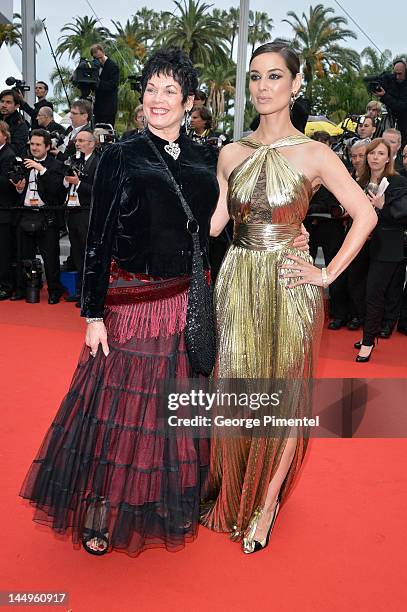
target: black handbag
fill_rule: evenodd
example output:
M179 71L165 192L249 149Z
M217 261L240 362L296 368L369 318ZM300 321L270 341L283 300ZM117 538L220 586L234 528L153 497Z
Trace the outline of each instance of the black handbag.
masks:
M142 134L162 164L174 187L187 218L186 228L191 237L193 246L192 271L188 297L187 317L185 333L185 338L189 361L194 372L208 376L212 371L215 363L216 353L216 337L213 306L212 290L205 277L199 237L199 225L194 216L167 164L158 149L148 136L147 132L143 130Z

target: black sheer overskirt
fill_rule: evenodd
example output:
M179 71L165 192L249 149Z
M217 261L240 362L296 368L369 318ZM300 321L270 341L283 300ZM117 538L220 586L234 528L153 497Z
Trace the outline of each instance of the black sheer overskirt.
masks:
M122 344L109 339L110 353L106 359L100 348L95 358L90 357L89 347L84 346L69 390L24 481L20 494L35 507L34 520L62 534L71 533L74 546L80 543L85 528L108 531L110 548L135 556L147 547L162 546L174 552L196 536L199 518L199 493L208 465L208 441L192 439L184 434L167 435L168 424L162 409L163 395L163 381L192 376L185 348L184 335L182 331L165 337L151 338L132 337Z

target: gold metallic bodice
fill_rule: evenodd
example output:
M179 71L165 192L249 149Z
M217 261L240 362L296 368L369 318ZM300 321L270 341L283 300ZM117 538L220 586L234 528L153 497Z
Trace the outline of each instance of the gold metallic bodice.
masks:
M240 140L241 144L252 148L256 151L234 169L229 178L228 207L230 216L235 221L234 234L234 245L256 250L277 250L289 245L295 236L299 234L301 224L306 215L312 191L311 183L305 175L291 165L284 155L279 152L279 148L305 143L311 140L306 136L288 136L270 145L263 145L248 138Z

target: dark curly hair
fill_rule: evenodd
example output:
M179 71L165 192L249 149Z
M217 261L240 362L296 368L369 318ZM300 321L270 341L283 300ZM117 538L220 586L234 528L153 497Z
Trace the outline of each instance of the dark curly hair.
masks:
M198 85L198 74L189 57L185 52L178 48L160 48L152 53L144 66L141 77L142 94L144 94L148 82L153 75L163 74L167 76L172 76L176 82L180 85L183 96L182 102L185 103L189 95L195 95Z

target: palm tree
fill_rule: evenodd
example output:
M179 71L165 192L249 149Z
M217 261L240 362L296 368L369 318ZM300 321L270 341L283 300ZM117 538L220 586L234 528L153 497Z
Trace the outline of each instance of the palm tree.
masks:
M9 46L17 45L20 49L22 48L21 27L21 16L17 13L13 13L13 24L0 24L0 47L4 43Z
M251 54L253 54L256 44L263 44L270 40L271 32L273 25L273 19L270 18L266 12L262 12L256 11L254 14L253 11L249 11L249 26L248 41L251 46Z
M59 106L67 107L67 102L59 74L56 66L50 74L50 79L53 86L53 91L55 100ZM70 101L71 102L80 97L80 91L71 83L72 69L67 66L59 66L63 82Z
M235 86L236 66L234 62L228 59L227 62L210 64L205 69L201 80L207 85L209 91L208 102L211 108L213 117L213 125L215 129L218 126L219 122L223 120L225 112L225 94L229 96L235 94Z
M239 16L240 12L238 8L230 8L228 11L224 9L223 10L214 8L212 14L213 18L222 24L223 38L227 41L229 48L229 56L231 60L233 56L234 46L239 26Z
M208 13L210 6L199 0L185 0L179 1L175 0L175 4L179 12L179 15L174 15L167 28L158 34L156 41L168 45L182 48L190 57L194 64L210 65L215 58L219 61L226 57L227 46L225 42L223 29L220 21Z
M111 20L116 29L115 33L111 34L111 37L119 47L122 46L131 50L133 56L139 60L144 60L146 53L146 46L142 43L143 31L135 17L131 22L128 18L124 26L118 21Z
M76 17L74 22L66 24L61 30L61 32L68 32L59 38L60 42L56 50L57 56L62 56L66 51L71 58L89 57L89 51L92 44L105 42L109 38L109 33L107 29L103 27L97 27L97 20L92 17L84 16L86 17Z
M364 72L367 74L379 74L387 70L389 70L392 64L392 54L389 49L385 49L383 53L379 54L373 47L367 46L361 53L361 57L365 61L363 65Z
M286 14L293 20L283 19L293 28L295 37L293 44L300 55L303 65L304 78L306 83L306 95L312 104L313 82L314 77L321 78L329 72L336 73L342 68L349 68L360 69L360 58L356 51L340 46L340 42L347 38L358 38L353 31L341 27L347 24L347 20L339 16L330 16L335 10L319 4L315 8L310 5L308 17L304 12L300 19L294 11L290 11Z

